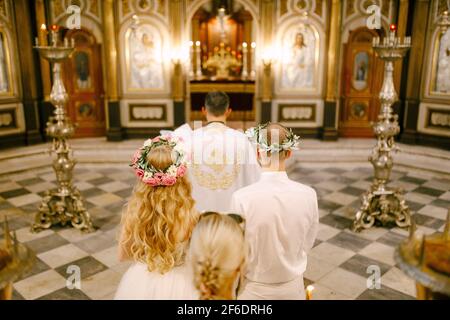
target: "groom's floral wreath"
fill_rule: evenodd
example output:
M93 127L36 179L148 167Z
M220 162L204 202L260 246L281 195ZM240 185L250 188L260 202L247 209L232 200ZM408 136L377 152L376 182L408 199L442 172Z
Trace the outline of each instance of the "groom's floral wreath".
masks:
M264 151L273 153L277 153L283 151L293 150L297 150L300 142L300 137L293 133L292 129L286 129L287 131L286 139L278 143L273 143L269 145L267 139L267 128L270 122L267 123L258 125L258 126L248 129L245 133L249 140L255 143Z
M180 148L180 142L182 142L182 138L173 136L165 135L167 136L159 136L155 138L146 140L141 148L136 151L133 157L132 162L130 165L134 170L137 177L144 183L151 186L171 186L175 184L178 178L183 177L186 172L186 159L184 151ZM167 146L171 147L173 151L172 156L174 163L164 170L159 170L147 162L147 156L152 149L160 146Z

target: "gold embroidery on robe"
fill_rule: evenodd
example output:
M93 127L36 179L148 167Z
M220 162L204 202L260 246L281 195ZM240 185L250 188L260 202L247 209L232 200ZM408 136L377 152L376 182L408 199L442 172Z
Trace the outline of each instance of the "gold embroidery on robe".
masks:
M208 146L211 146L211 143L215 143L217 135L224 135L226 131L226 127L222 126L210 125L204 129L204 132L208 134L208 139L203 140L203 154L204 156L202 164L192 163L191 170L192 174L199 185L210 190L227 189L231 187L236 179L240 172L241 166L240 166L242 155L238 151L237 156L234 152L230 154L229 151L223 149L224 145L214 147L207 155L206 151ZM225 139L218 139L225 142Z

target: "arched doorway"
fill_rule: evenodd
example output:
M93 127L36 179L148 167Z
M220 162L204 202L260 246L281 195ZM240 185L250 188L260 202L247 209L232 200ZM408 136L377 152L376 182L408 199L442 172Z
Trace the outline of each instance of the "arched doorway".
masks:
M372 47L372 38L378 36L376 31L363 27L350 32L348 41L344 46L344 53L341 94L339 130L339 134L344 137L372 137L373 133L371 123L377 120L378 111L380 106L378 98L379 91L381 87L383 74L383 62L376 58L375 53Z
M68 105L68 115L73 122L77 124L75 137L92 137L105 135L105 130L104 93L102 71L101 46L97 42L94 36L89 31L82 29L75 29L67 32L66 37L69 41L74 41L75 45L75 49L70 59L66 60L64 67L65 83L70 99Z
M187 38L190 42L191 59L187 84L188 88L189 116L190 121L202 120L203 116L200 111L204 103L205 94L213 90L225 91L230 96L230 105L233 111L227 122L229 126L239 129L244 129L255 125L257 106L259 102L258 97L256 55L257 46L258 26L253 10L246 1L197 1L190 5L188 12Z

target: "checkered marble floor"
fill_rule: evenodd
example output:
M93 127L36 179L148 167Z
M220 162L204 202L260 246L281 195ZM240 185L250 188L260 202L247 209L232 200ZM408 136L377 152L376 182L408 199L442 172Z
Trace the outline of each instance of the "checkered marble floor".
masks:
M76 186L81 190L94 223L99 228L95 233L85 234L70 228L55 228L35 234L29 233L30 226L43 194L46 190L55 186L55 177L50 167L11 175L0 176L0 219L8 217L11 229L16 230L18 239L36 252L37 259L33 269L14 284L14 299L111 299L123 274L130 263L119 262L116 257L118 226L122 209L135 181L133 174L126 165L106 165L77 166L74 174ZM355 211L360 204L360 196L369 186L372 179L372 169L368 167L356 167L340 165L318 167L311 164L300 166L289 174L291 178L315 188L319 197L320 219L320 229L316 243L310 254L305 279L305 285L314 284L314 299L413 299L415 295L415 284L396 265L393 256L395 247L407 236L407 232L398 228L374 228L355 234L349 230ZM428 234L443 230L447 210L450 206L450 179L431 174L396 170L392 174L392 186L403 188L407 193L406 198L421 231ZM68 265L78 265L81 270L81 290L66 288L67 269ZM367 289L368 265L378 265L381 272L381 289Z

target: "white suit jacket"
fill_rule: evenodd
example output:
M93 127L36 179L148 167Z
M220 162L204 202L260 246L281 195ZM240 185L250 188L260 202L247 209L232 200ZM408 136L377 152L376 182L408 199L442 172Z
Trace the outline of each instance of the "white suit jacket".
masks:
M291 281L302 276L306 269L307 261L306 255L313 246L318 231L319 221L318 206L316 192L312 188L289 179L285 171L281 172L263 172L260 180L256 183L237 191L232 198L232 211L242 215L245 219L245 235L249 248L246 278L250 281L268 284L276 284Z

